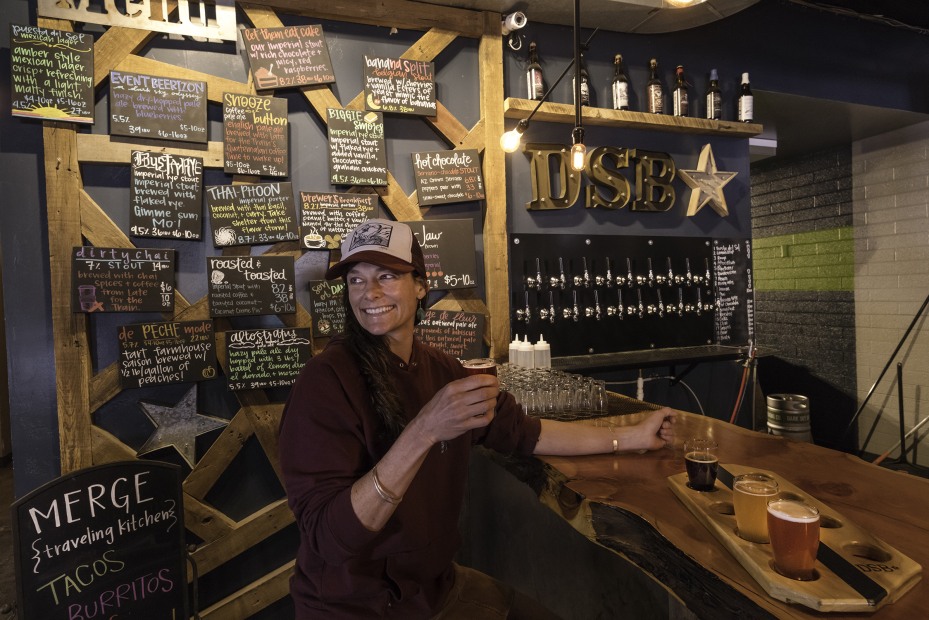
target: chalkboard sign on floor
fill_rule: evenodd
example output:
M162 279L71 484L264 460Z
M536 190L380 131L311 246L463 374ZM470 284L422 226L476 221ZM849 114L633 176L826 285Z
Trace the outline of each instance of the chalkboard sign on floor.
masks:
M373 194L347 193L324 193L300 192L301 203L300 234L302 246L309 249L339 249L343 237L360 223L375 216L377 196Z
M133 150L131 154L130 211L130 232L133 236L144 237L199 240L202 235L202 187L203 167L202 158L165 153Z
M73 308L75 312L170 312L174 306L175 251L171 249L111 248L88 246L73 247L72 258L72 292Z
M208 296L210 315L214 317L278 314L287 314L296 312L295 291L295 272L293 256L245 256L241 257L207 257L207 271L209 275Z
M227 331L225 335L227 362L226 366L229 389L233 391L291 386L311 354L310 328L276 328Z
M429 286L431 290L445 290L465 288L473 288L477 286L476 269L476 255L474 247L473 221L469 220L427 220L406 222L412 229L423 250Z
M485 316L481 314L464 312L428 310L423 320L415 328L416 336L423 342L459 359L469 359L484 356L483 339L485 320Z
M420 206L480 200L485 198L479 153L476 149L462 150L423 152L413 153L412 158L418 201Z
M87 618L185 619L189 617L187 595L186 558L180 469L177 465L139 460L111 463L72 472L48 483L28 494L13 504L13 536L19 618L39 620L73 620Z
M334 185L352 185L383 186L388 184L383 117L382 113L336 108L327 108L330 182Z
M366 109L375 111L401 113L433 117L437 111L435 93L435 72L433 63L408 59L371 56L364 55L364 92Z
M213 233L213 243L217 247L275 243L281 241L296 240L298 236L298 226L291 182L278 182L274 183L208 186L205 191Z
M110 71L109 93L110 135L127 136L199 143L207 143L207 82L116 71Z
M36 26L11 24L9 41L11 62L10 95L13 116L90 124L94 123L94 58L93 51L94 39L92 34L53 30Z
M328 48L321 25L297 25L272 28L242 29L242 37L257 90L274 89L335 82L336 80L331 64Z
M288 176L289 162L289 136L286 99L229 93L223 93L223 144L224 172L233 174L273 176Z
M125 325L119 328L120 355L118 360L122 388L135 388L145 386L209 380L216 376L216 352L212 320L207 320L177 322L156 322Z
M345 327L345 316L343 300L344 281L340 279L331 281L323 280L309 280L311 307L311 314L313 321L314 336L321 337L329 337L343 332Z

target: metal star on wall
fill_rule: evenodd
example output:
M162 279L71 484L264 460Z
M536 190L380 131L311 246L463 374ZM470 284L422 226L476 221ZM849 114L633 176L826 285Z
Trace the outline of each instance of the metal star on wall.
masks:
M139 400L139 406L156 427L154 432L137 452L139 457L165 447L173 446L193 469L196 462L196 437L229 424L229 420L196 413L197 388L196 383L175 406L167 406Z
M711 145L707 143L700 153L696 170L677 170L684 184L692 188L689 205L686 215L689 217L694 215L708 204L721 216L726 217L729 213L725 197L722 190L724 186L736 176L738 172L718 172Z

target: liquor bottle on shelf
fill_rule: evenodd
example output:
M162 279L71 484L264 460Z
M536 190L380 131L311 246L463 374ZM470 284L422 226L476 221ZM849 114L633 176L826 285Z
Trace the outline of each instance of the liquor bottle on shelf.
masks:
M649 63L649 79L647 85L647 112L657 114L663 114L663 98L664 94L662 84L658 78L657 67L657 60L652 58Z
M539 60L536 42L529 43L529 65L526 71L527 85L527 97L531 100L541 100L545 93L543 73Z
M689 99L687 85L684 79L684 73L683 66L679 65L675 69L676 77L676 83L672 92L673 98L673 116L689 116Z
M719 86L717 69L713 68L710 73L710 79L709 86L706 93L706 118L713 120L721 120L721 102L722 96Z
M590 86L589 73L587 69L583 51L580 54L580 65L579 69L580 79L580 106L590 106ZM574 78L572 81L572 94L577 92L574 87Z
M614 74L612 84L613 110L629 110L629 82L623 66L622 57L619 53L614 56Z
M749 73L742 73L741 84L741 90L738 99L738 121L749 123L753 122L753 96L750 88Z

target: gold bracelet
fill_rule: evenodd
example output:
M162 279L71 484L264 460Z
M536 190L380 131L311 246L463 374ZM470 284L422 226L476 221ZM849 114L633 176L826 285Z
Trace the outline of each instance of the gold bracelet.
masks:
M372 469L372 477L374 486L377 493L383 501L393 505L398 505L404 497L393 495L384 489L379 480L376 465Z

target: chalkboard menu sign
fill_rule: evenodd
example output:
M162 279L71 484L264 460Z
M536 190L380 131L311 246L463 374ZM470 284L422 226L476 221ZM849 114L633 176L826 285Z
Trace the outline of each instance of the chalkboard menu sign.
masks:
M332 68L328 49L321 25L301 25L273 28L242 29L242 36L256 88L262 90L336 82L335 76Z
M372 194L346 193L320 193L300 192L301 210L300 228L301 246L310 249L339 249L343 237L360 223L375 216L377 197Z
M110 71L109 103L111 135L128 136L200 143L207 143L207 91L206 82L115 71Z
M714 239L713 244L714 281L713 285L717 302L716 323L716 343L723 345L742 345L754 339L754 304L751 253L751 240Z
M383 186L388 184L383 115L377 112L368 112L336 108L327 108L330 182L335 185L356 185Z
M120 354L118 363L122 388L135 388L145 386L208 380L216 377L216 354L212 320L178 322L157 322L126 325L119 328Z
M398 58L379 57L364 55L364 89L366 110L402 113L425 116L435 116L437 112L435 96L435 80L434 63Z
M485 320L484 314L448 311L437 311L431 310L426 312L426 316L415 328L416 336L423 342L459 359L469 359L483 356L483 339Z
M208 297L210 316L216 317L295 313L296 309L294 284L295 280L294 259L290 256L245 256L241 257L207 257L207 270L209 274Z
M171 249L115 248L82 246L73 248L72 259L72 273L73 307L75 312L163 312L172 311L174 304L175 251Z
M131 151L130 213L130 231L133 236L146 237L199 240L201 236L202 190L203 163L201 158L148 151Z
M20 618L48 620L72 620L88 618L188 619L186 561L180 467L171 464L141 461L126 461L106 464L73 472L43 485L13 504L13 537L19 611Z
M289 165L289 137L286 99L229 93L223 93L224 172L232 174L275 176L287 176Z
M419 205L421 206L479 200L485 198L480 159L478 150L454 150L446 151L412 153L413 168Z
M345 315L343 301L344 282L340 280L329 281L325 280L314 280L309 282L311 309L311 315L313 319L313 335L319 337L329 337L343 332L345 327Z
M298 239L298 227L291 182L277 182L273 183L211 186L206 188L207 203L210 214L214 245L218 247L241 245L264 244Z
M88 33L79 33L47 29L36 26L10 24L10 37L11 72L10 76L12 116L91 124L94 120L94 75L93 36Z
M423 250L429 286L431 290L445 290L476 287L476 257L474 249L474 241L473 224L471 220L425 220L406 222L412 229Z
M229 389L233 391L291 386L311 354L310 328L276 328L268 329L225 331L227 359L227 373Z

